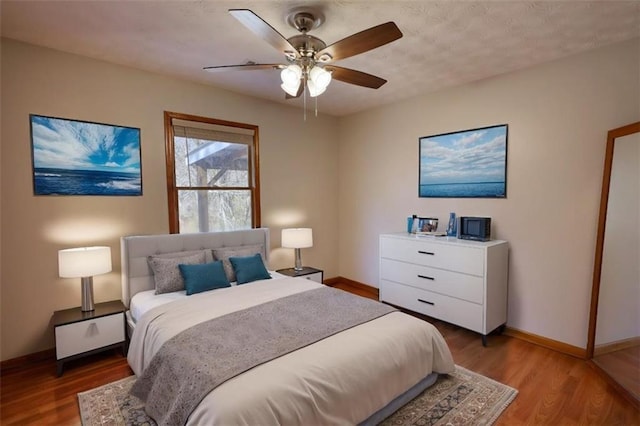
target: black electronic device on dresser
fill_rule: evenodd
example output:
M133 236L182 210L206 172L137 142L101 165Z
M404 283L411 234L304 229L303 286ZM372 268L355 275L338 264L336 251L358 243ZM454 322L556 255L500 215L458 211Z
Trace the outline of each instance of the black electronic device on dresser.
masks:
M487 241L491 240L491 218L487 217L459 217L457 238L462 239L480 241Z

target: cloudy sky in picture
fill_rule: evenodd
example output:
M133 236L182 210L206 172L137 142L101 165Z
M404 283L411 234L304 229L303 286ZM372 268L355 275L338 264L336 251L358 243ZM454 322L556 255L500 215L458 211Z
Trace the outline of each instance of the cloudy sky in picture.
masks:
M505 182L506 159L507 125L491 127L420 138L420 184L428 184Z
M34 168L48 168L129 173L140 173L140 129L56 118L32 115L31 122Z

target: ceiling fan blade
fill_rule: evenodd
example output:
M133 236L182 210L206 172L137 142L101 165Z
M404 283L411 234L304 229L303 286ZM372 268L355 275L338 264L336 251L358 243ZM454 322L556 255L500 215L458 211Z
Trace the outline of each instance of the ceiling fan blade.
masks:
M229 9L229 13L241 23L255 34L262 38L279 51L283 52L288 57L295 59L299 58L300 56L299 52L289 42L286 38L265 21L249 9Z
M343 82L369 88L378 89L388 81L376 76L355 70L331 65L327 65L323 67L328 71L332 71L332 78Z
M330 45L316 53L315 58L317 61L325 63L354 56L389 43L402 37L402 33L394 22L387 22L352 35Z
M203 70L210 72L228 71L249 70L274 69L280 69L286 67L286 65L276 64L241 64L239 65L232 65L214 66L204 67Z

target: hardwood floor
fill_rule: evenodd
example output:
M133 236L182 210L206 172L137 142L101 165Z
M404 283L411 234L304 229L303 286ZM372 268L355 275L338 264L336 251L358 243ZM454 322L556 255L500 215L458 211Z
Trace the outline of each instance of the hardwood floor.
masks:
M638 346L628 347L594 357L593 362L606 372L633 396L640 401L640 345Z
M622 396L585 361L511 337L500 335L488 337L488 347L483 347L479 335L446 323L430 320L444 336L457 364L518 389L519 394L497 421L497 425L640 425L640 412ZM51 359L32 363L26 368L16 368L2 372L0 387L0 425L79 425L80 419L76 394L133 374L124 357L116 350L69 363L62 378L55 375L55 362ZM336 287L375 299L374 294L351 287L347 284L337 284Z

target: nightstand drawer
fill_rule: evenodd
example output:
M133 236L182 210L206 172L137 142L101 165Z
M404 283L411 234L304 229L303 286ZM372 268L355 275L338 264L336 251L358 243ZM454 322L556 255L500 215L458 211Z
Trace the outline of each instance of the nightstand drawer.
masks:
M124 316L123 312L116 314L95 318L55 327L56 345L56 356L57 360L99 348L125 341Z
M299 277L302 278L320 283L322 283L323 272L318 272L316 273L310 274L302 276Z

